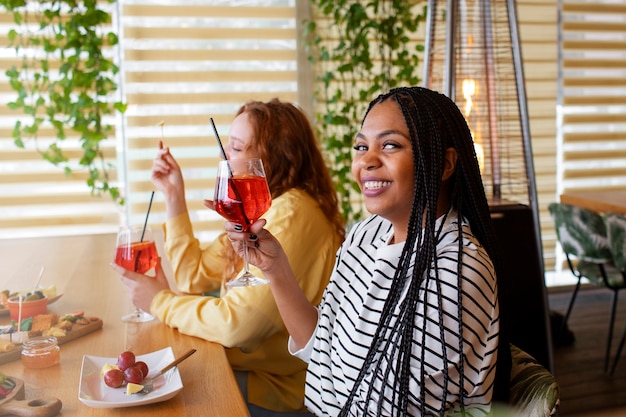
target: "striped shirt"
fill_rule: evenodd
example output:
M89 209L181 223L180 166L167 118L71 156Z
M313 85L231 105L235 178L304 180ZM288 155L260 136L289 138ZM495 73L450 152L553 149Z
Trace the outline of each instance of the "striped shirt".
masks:
M438 279L423 280L420 295L415 313L410 371L409 415L419 416L424 388L426 415L452 414L459 409L460 360L459 349L459 328L463 335L463 382L465 411L471 410L472 415L487 415L490 409L496 365L499 317L496 280L493 265L486 252L473 235L467 223L463 221L462 317L459 310L458 277L458 219L455 211L450 211L439 237L437 255ZM376 215L354 226L337 255L337 262L320 306L317 330L306 347L294 354L308 362L305 394L307 407L318 416L336 416L350 393L373 339L404 243L388 244L394 232L389 222ZM376 408L382 404L382 415L392 415L391 399L397 390L395 386L395 360L386 350L374 359L393 363L389 375L380 375L386 366L367 374L358 389L350 414L356 416L377 415ZM445 339L448 379L444 405L444 370L442 332ZM368 388L371 383L375 387L368 398ZM397 308L391 319L390 327L398 314ZM428 307L424 313L424 297ZM442 323L438 312L443 311ZM422 346L428 347L423 353Z

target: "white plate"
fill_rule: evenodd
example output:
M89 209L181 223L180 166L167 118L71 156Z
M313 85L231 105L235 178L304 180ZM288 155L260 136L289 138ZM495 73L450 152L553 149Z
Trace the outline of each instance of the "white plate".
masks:
M136 406L165 401L175 396L183 387L177 366L168 371L154 382L154 390L148 394L135 394L127 395L125 386L118 388L111 388L106 385L100 372L102 367L106 364L113 364L117 363L117 358L100 357L84 355L83 359L79 389L79 400L90 407L97 408L111 408ZM137 360L145 361L149 368L148 379L175 359L171 346L158 351L143 355L138 355Z

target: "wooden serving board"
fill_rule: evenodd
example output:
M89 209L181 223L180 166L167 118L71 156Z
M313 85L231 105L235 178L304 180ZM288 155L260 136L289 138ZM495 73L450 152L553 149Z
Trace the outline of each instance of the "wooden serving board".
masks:
M57 337L59 345L69 342L102 328L104 322L98 318L96 319L90 319L89 324L80 324L74 323L71 331L66 331L66 335L61 337ZM22 343L15 343L15 348L8 352L0 353L0 364L7 363L21 358Z
M7 377L16 383L15 387L9 395L0 401L0 416L6 415L28 417L52 417L58 414L62 407L61 401L57 398L44 399L24 400L25 394L24 383L21 379L13 377Z

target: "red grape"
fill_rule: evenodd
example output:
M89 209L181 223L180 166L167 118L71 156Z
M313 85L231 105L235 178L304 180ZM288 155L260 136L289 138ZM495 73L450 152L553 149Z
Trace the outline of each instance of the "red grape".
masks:
M132 367L135 363L135 356L133 352L127 351L123 351L118 357L117 361L117 365L120 370L124 371L128 368Z
M117 369L111 369L105 373L104 377L104 381L106 385L113 388L117 388L123 385L125 378L124 374L121 370Z
M143 380L144 376L142 370L138 367L132 366L130 367L125 369L124 372L124 377L126 381L126 382L131 383L140 384Z
M142 372L144 378L146 378L148 374L149 370L149 369L146 363L142 361L136 361L134 367L135 367L139 368Z

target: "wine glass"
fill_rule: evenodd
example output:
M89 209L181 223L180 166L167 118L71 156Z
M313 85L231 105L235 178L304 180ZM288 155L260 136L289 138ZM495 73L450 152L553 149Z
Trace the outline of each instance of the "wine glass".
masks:
M115 256L115 263L120 266L126 269L143 274L155 268L157 262L158 254L151 230L149 226L144 226L133 225L121 227L117 235L117 240ZM155 317L137 307L136 306L134 311L122 317L122 321L129 322L146 322L154 319Z
M216 212L228 220L244 226L244 232L248 231L250 225L260 218L269 208L271 204L271 197L262 162L259 158L253 159L230 160L220 161L218 167L214 200ZM269 282L267 279L255 276L249 271L248 258L248 247L244 244L244 270L242 275L226 283L227 288L265 284Z

